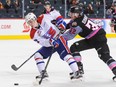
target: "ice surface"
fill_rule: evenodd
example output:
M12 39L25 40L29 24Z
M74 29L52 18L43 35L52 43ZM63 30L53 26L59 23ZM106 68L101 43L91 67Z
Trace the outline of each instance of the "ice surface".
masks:
M90 49L92 50L89 50L81 52L83 58L82 62L83 61L85 73L84 76L83 81L77 80L70 81L69 76L70 71L71 71L66 62L62 61L59 57L57 53L53 54L52 58L47 69L49 76L49 80L47 81L43 81L41 85L37 86L36 87L116 87L116 82L113 82L112 79L113 75L109 68L108 69L107 65L102 62L98 57L97 53L94 49ZM29 60L26 64L17 71L13 71L11 68L11 65L14 64L17 66L18 66L28 58L37 50L41 47L37 44L31 40L0 40L0 87L15 87L14 84L15 83L20 83L18 84L20 85L16 87L34 87L36 86L33 86L33 82L35 82L35 76L39 74L34 60L33 58ZM111 55L115 60L116 58L115 54L116 50L116 39L108 39L108 44L110 48ZM74 39L69 42L69 46L74 42L80 39Z

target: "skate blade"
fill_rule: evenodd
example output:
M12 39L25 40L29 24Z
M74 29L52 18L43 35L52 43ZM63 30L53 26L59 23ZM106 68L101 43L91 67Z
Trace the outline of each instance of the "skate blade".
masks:
M83 80L83 76L81 76L77 78L70 77L71 80L74 81L82 81Z
M112 78L115 83L116 81L116 76L115 76Z
M82 82L83 80L83 78L80 78L76 79L71 79L71 82Z

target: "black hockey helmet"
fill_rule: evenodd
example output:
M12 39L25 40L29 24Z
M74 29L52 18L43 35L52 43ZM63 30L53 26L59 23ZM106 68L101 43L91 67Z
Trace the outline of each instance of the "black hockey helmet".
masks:
M78 6L72 6L69 11L69 12L74 13L81 13L82 11L82 9Z
M44 3L45 7L46 5L50 5L51 7L51 3L49 1L45 1Z
M113 5L116 6L116 1L115 2L114 0Z

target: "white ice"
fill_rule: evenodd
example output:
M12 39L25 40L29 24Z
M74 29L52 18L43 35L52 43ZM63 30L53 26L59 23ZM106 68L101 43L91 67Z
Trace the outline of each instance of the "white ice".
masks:
M103 61L98 58L97 52L93 49L92 49L90 50L89 50L81 52L82 58L83 56L82 62L83 60L84 68L85 72L84 77L82 81L78 80L72 81L69 79L69 74L71 70L70 69L66 62L62 61L59 57L57 53L53 54L47 69L47 71L49 75L49 80L47 81L43 81L41 85L35 87L116 87L116 82L113 82L112 79L113 75L111 71L105 63L103 63ZM18 66L22 63L28 58L37 50L41 47L37 44L31 40L0 40L0 87L16 87L12 84L16 83L20 83L18 87L34 87L33 84L33 83L35 80L35 76L39 74L39 73L34 60L33 58L31 59L23 66L17 71L13 71L11 68L11 65L14 64L17 66ZM116 39L108 39L108 43L112 57L116 60ZM74 42L80 39L75 39L69 42L69 46Z

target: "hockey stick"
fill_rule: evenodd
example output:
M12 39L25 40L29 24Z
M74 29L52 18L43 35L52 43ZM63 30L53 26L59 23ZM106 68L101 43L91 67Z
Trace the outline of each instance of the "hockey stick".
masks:
M44 75L48 66L49 63L51 58L54 51L54 47L52 47L51 55L50 55L45 67L45 69L43 71L42 76L39 82L39 86L41 84L44 77Z
M26 60L19 66L17 68L17 66L13 64L12 66L11 64L11 68L15 71L17 71L19 69L28 61L34 56L37 51L34 53Z
M17 71L19 69L28 61L34 56L37 51L34 53L26 60L18 67L17 66L13 64L12 66L11 64L11 68L15 71ZM43 28L40 24L39 26L42 28Z
M15 64L11 65L11 68L15 71L16 71L22 67L22 66L34 56L36 52L34 53L26 60L19 66L17 67ZM61 33L62 32L58 33L61 34ZM58 36L59 36L59 35L58 34Z
M45 67L45 69L43 71L42 76L39 82L39 86L40 85L44 77L44 75L48 66L49 63L51 58L54 51L54 48L56 47L52 47L51 55L50 55ZM59 39L58 38L62 32L60 30L59 34L55 37L55 39Z

